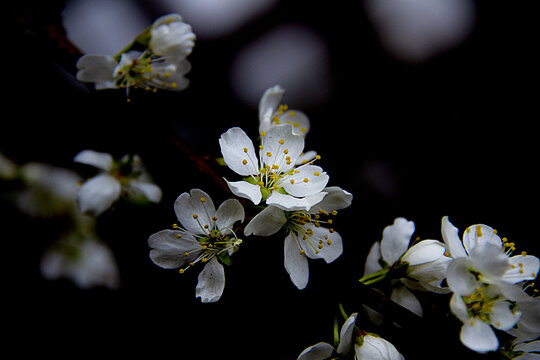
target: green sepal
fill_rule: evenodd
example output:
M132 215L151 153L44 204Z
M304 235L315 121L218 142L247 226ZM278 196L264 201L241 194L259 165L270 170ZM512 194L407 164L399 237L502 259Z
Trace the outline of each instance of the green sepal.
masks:
M229 252L223 251L218 256L221 262L226 265L232 265L232 260L228 253Z
M140 51L142 52L147 49L151 38L151 32L152 26L149 26L140 34L128 45L114 56L115 61L119 62L122 54L126 53L133 50Z

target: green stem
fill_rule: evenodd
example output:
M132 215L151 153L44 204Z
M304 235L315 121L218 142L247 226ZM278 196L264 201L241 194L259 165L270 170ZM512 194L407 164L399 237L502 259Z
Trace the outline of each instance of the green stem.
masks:
M358 281L366 285L371 285L375 283L377 283L383 280L386 276L389 270L389 268L385 268L378 271L372 274L363 277Z

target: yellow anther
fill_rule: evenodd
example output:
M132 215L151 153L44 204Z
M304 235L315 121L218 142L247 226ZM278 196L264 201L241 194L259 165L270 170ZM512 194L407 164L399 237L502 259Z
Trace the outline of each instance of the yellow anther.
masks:
M333 220L331 219L329 219L328 222L328 224L333 224Z
M191 263L190 261L189 266L193 267L195 265L192 261Z
M320 155L316 155L315 159L318 160L322 159L321 158L321 156Z
M306 128L304 127L302 127L301 130L302 132L306 132Z
M321 242L318 246L319 249L322 249L323 248L323 244Z
M330 241L329 239L327 242L327 245L331 245L332 243L331 239Z
M304 178L304 180L302 180L306 183L310 181L309 180L308 178Z
M286 154L288 154L289 150L288 149L284 149L283 153Z
M264 182L261 181L257 184L262 187L264 186Z
M188 251L187 253L186 251L183 255L186 257L190 256L189 255Z
M289 113L290 116L294 116L295 114L294 110L291 110Z
M264 136L267 134L263 131L261 131L260 134L260 136Z
M495 235L499 232L495 229L491 230L493 231L493 235L494 233Z
M282 139L281 139L277 142L279 142L279 144L283 145L284 144L284 140Z
M176 223L172 225L173 229L177 229L178 227L178 226Z
M334 216L336 216L338 212L336 211L338 210L333 210L331 214Z
M314 172L314 176L318 176L321 174L318 172Z
M247 160L245 159L242 160L243 165L247 165Z
M480 237L484 234L482 234L482 230L480 225L477 225L476 228L476 233L478 237Z
M203 197L201 198L200 199L201 203L205 203L206 201L207 200Z
M295 182L294 179L291 179L290 182L292 184L296 183Z
M272 167L272 169L277 170L275 169L279 169L279 166L275 164L273 164Z
M217 221L217 217L215 216L213 216L212 219L213 221Z
M176 237L177 239L181 239L182 238L182 234L177 234Z
M302 255L304 255L305 251L306 250L301 249L303 250L300 250L299 254Z
M169 85L173 88L177 88L177 84L174 82L173 82Z
M335 231L333 228L329 228L329 232L332 233L336 232Z
M201 261L203 263L205 263L209 260L207 258L203 258Z
M267 152L266 154L269 158L270 157L272 156L271 152Z
M206 223L204 226L205 229L208 229L209 227L208 223L207 225Z
M505 237L504 237L501 239L503 243L505 243L509 240Z
M526 251L522 251L521 254L522 256L526 256L527 254L527 252Z
M198 217L198 215L196 214L194 214L192 215L193 219L197 219Z
M179 273L182 274L184 274L185 270L183 269L179 269Z
M205 245L201 246L202 251L203 250L206 250L208 248L206 247L208 246Z
M164 75L165 78L169 78L170 77L170 73L168 72L167 71Z
M244 153L247 153L248 151L248 149L244 147L243 149Z

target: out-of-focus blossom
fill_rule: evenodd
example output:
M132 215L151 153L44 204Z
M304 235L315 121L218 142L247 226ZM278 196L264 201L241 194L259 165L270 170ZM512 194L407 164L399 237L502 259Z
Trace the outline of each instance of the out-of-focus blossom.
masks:
M91 150L84 150L75 156L74 161L80 163L93 166L102 171L94 177L84 183L78 190L77 198L81 212L91 214L95 216L99 215L111 207L121 196L130 199L137 200L141 194L147 201L156 203L160 201L162 196L161 189L153 183L148 173L145 169L139 156L137 155L127 155L116 162L110 154Z
M252 141L241 128L232 128L222 135L219 142L224 161L232 171L244 177L242 181L227 182L228 186L235 195L249 199L256 205L263 201L268 205L273 205L284 210L308 210L323 199L326 194L323 190L330 177L319 167L310 162L297 168L295 165L304 148L304 137L293 134L292 125L284 124L274 126L267 132L261 132L261 144L257 155Z
M78 72L77 77L80 81L95 83L96 89L126 88L126 92L133 87L156 91L158 89L177 91L183 90L189 85L189 81L183 76L191 70L191 64L185 59L192 51L196 37L191 30L191 26L185 23L179 14L169 14L159 18L130 44L115 56L88 54L81 57L77 63Z
M273 6L278 0L259 0L255 1L249 0L161 0L164 6L171 11L181 13L188 18L196 29L201 38L210 39L216 39L228 35L242 27L245 24L255 19Z
M49 249L44 254L41 260L40 266L41 272L44 278L50 280L62 278L67 278L80 288L85 289L94 287L103 286L113 289L119 288L120 282L120 276L114 256L110 248L97 237L93 230L94 219L79 215L80 219L79 222L85 222L85 225L77 225L61 238Z
M196 290L196 296L201 298L202 303L215 302L219 300L223 292L225 284L225 275L222 263L230 264L230 257L238 248L243 240L237 238L233 226L238 221L243 222L245 214L242 206L237 199L229 199L224 202L216 209L210 196L201 190L193 189L188 193L183 193L177 199L174 205L176 215L182 227L175 224L172 230L163 230L152 235L148 238L148 243L151 248L150 257L155 264L166 269L179 268L181 273L199 262L205 264L199 275Z
M324 39L311 28L298 24L284 24L267 32L247 45L239 51L233 60L230 72L231 82L234 92L239 100L255 109L260 101L259 96L268 88L269 84L278 84L287 90L287 98L289 103L299 107L319 106L328 101L330 95L331 81L330 59L327 45Z
M412 62L422 62L438 54L458 46L472 31L475 20L475 13L474 2L470 0L364 0L366 12L376 30L382 45L389 53L401 60Z
M511 359L525 360L540 360L540 340L536 340L534 341L517 343L512 349L511 354Z
M338 187L329 187L324 189L327 194L321 202L315 205L308 211L284 211L274 206L268 206L253 218L243 232L248 235L270 236L276 234L283 228L286 234L284 248L284 265L294 285L301 289L305 288L309 279L308 259L324 259L327 263L331 263L340 256L343 250L342 239L338 232L333 229L331 215L336 215L337 211L350 206L352 199L352 194Z
M515 310L522 313L521 319L515 327L506 331L511 335L516 337L515 342L525 342L540 338L540 298L536 297L532 297L530 298L526 298L522 301L517 301L515 305Z
M423 314L422 308L417 298L409 289L442 293L448 292L448 289L442 287L441 283L446 276L447 267L452 258L445 256L446 246L437 240L421 240L409 248L411 238L415 229L414 222L401 218L396 218L393 225L386 227L383 232L383 239L379 242L375 242L370 251L366 260L364 276L360 281L367 285L377 285L389 286L391 291L391 299L401 305L420 316Z
M78 184L81 179L79 175L70 170L42 163L32 162L20 166L20 175L26 187L19 193L15 199L15 203L20 210L29 215L39 217L49 217L61 215L70 215L77 210L76 203Z

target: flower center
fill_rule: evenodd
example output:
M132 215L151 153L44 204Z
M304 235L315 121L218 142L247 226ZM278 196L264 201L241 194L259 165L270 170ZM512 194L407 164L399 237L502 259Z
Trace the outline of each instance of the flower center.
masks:
M330 217L337 215L337 211L329 212L320 209L317 214L312 214L302 211L296 211L286 212L287 222L285 228L287 232L295 232L303 240L307 242L308 246L312 248L317 255L325 246L332 246L332 241L326 233L320 238L316 238L313 230L311 226L306 225L311 224L316 228L325 227L331 235L335 230L331 227L327 227L327 225L331 226L334 220ZM299 251L303 255L305 251L302 247Z
M490 314L493 306L495 302L499 299L499 295L489 295L485 293L488 286L482 286L477 288L473 294L462 297L467 307L468 312L471 317L478 318L485 322L489 322L490 318Z

